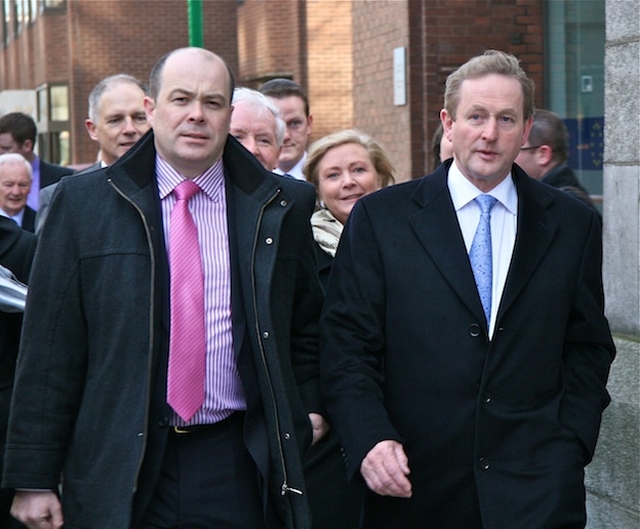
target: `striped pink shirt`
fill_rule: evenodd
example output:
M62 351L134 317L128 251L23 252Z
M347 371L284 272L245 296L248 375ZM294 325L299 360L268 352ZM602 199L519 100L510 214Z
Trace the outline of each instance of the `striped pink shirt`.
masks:
M193 180L203 190L194 195L188 203L196 225L201 252L205 294L205 317L207 348L207 367L205 381L205 397L203 405L187 424L174 413L171 424L182 426L189 424L206 424L220 421L235 411L246 409L246 402L235 360L232 332L231 303L231 277L226 200L223 162L219 161ZM156 159L156 174L161 204L165 241L168 250L171 211L175 203L174 188L185 179L157 154Z

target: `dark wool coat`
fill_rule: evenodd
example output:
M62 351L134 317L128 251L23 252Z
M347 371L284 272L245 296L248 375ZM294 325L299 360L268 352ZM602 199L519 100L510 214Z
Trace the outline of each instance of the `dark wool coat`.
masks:
M11 394L21 326L23 315L18 313L7 313L0 311L0 449L4 451L4 446ZM24 230L11 219L0 215L0 265L11 270L20 281L26 284L29 274L37 240L35 235ZM0 471L2 468L3 454L0 452Z
M517 529L579 528L585 524L583 468L592 458L603 410L610 401L605 385L615 349L603 311L600 228L595 213L565 194L531 179L514 165L513 174L518 196L517 237L498 313L495 333L491 342L464 242L446 183L449 161L427 177L384 189L359 200L349 218L331 271L321 323L321 380L329 416L342 440L350 473L356 475L363 457L382 439L402 441L409 460L412 499L381 497L369 491L365 497L364 526L368 528Z
M65 528L124 529L142 512L158 475L168 431L169 410L165 402L168 337L168 269L155 173L155 151L152 131L114 165L94 173L64 178L60 183L36 253L25 319L25 338L16 377L17 397L13 401L3 486L18 488L55 488L64 473L63 505ZM265 490L288 527L306 528L310 523L299 454L311 443L311 430L307 414L320 409L317 381L317 321L322 295L315 268L313 243L309 221L315 198L312 186L270 174L231 137L224 151L231 255L234 348L248 403L245 421L245 442L262 475Z

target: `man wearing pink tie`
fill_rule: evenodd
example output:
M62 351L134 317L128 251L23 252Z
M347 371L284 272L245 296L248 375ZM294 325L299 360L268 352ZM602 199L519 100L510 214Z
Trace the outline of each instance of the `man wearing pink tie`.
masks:
M322 294L316 274L309 218L314 206L314 189L269 173L228 134L234 83L231 71L220 57L201 48L183 48L166 54L153 68L145 108L152 130L111 167L61 182L32 272L22 348L12 412L3 485L17 490L11 513L32 528L74 527L108 528L213 527L311 527L299 454L325 432L317 386L317 322Z

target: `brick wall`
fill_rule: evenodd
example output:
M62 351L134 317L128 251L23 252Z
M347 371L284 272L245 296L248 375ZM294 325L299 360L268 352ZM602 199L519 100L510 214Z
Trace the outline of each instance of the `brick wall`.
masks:
M418 177L429 172L432 164L429 150L430 140L438 125L446 77L462 63L489 48L499 49L515 54L520 59L525 70L536 82L537 89L536 105L543 105L543 0L391 0L374 0L353 2L354 68L354 123L384 144L394 157L403 179ZM407 81L408 105L404 107L393 107L393 72L392 67L393 47L407 46Z
M414 90L414 98L423 97L423 106L420 119L426 126L422 127L414 122L413 177L428 171L432 162L428 155L430 138L438 126L439 112L443 104L444 84L448 75L465 61L487 49L493 48L512 53L519 58L524 69L535 81L537 89L536 104L543 105L543 47L543 0L493 0L489 2L482 0L465 1L427 0L410 0L411 11L410 20L421 20L422 29L415 27L419 34L415 40L414 46L424 62L424 78L415 77L411 80ZM421 154L420 143L426 147ZM420 139L420 133L426 134Z
M75 164L94 162L98 147L87 135L83 124L87 114L87 99L91 90L100 79L120 72L132 74L147 83L151 67L166 52L189 44L187 5L186 1L126 0L67 0L65 9L44 12L0 53L0 89L20 88L33 90L43 83L67 82L69 86L70 106L71 162ZM236 32L236 0L206 0L203 4L204 47L222 55L236 72L238 67Z
M338 129L355 126L369 133L388 148L405 179L419 176L430 170L429 141L438 124L446 76L468 58L492 47L515 53L538 86L536 104L543 106L544 0L275 0L205 0L203 4L205 45L225 58L237 74L239 84L256 87L272 76L290 76L309 92L314 120L313 139ZM0 50L0 90L15 88L34 89L45 82L70 81L72 163L92 162L97 150L84 131L87 94L100 78L123 71L146 80L152 64L166 51L188 44L187 6L185 1L129 0L67 0L66 10L42 14L6 49ZM393 48L407 47L407 106L393 106Z
M91 90L100 79L120 72L134 75L147 83L151 68L160 57L169 51L189 44L187 3L182 1L126 0L68 0L68 29L71 69L70 95L73 107L72 114L71 135L74 140L73 157L74 163L88 163L94 160L97 153L97 145L88 136L84 128L84 121L87 115L87 99ZM203 23L204 47L223 56L233 69L237 70L237 57L235 0L203 1Z
M352 20L351 15L352 3L341 0L308 0L306 16L308 65L308 92L314 121L311 140L315 140L329 133L353 126L353 101L354 85L353 66L354 62L352 40Z
M304 32L300 23L304 16L304 3L293 0L246 0L238 9L238 77L241 85L257 88L266 80L276 77L290 78L307 88L302 64L305 54L303 50Z
M408 3L404 0L383 0L375 1L353 2L354 73L354 126L369 134L386 148L398 168L401 181L409 179L411 174L411 139L410 120L412 116L411 102L404 106L394 106L393 65L393 49L399 47L407 47L409 42L409 20ZM410 56L407 51L407 63Z

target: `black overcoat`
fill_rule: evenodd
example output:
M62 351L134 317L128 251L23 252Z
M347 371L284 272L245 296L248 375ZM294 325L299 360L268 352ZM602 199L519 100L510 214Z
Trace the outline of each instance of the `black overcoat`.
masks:
M530 179L514 164L512 172L518 195L517 237L497 316L496 333L491 341L447 184L448 161L427 177L381 190L358 201L348 220L331 271L321 323L321 379L330 418L342 439L350 473L357 476L362 459L381 439L401 440L409 458L414 496L408 500L377 496L369 491L365 500L365 528L497 529L578 528L584 524L583 468L593 455L602 412L610 400L605 385L615 349L603 311L600 225L594 212L565 194Z

